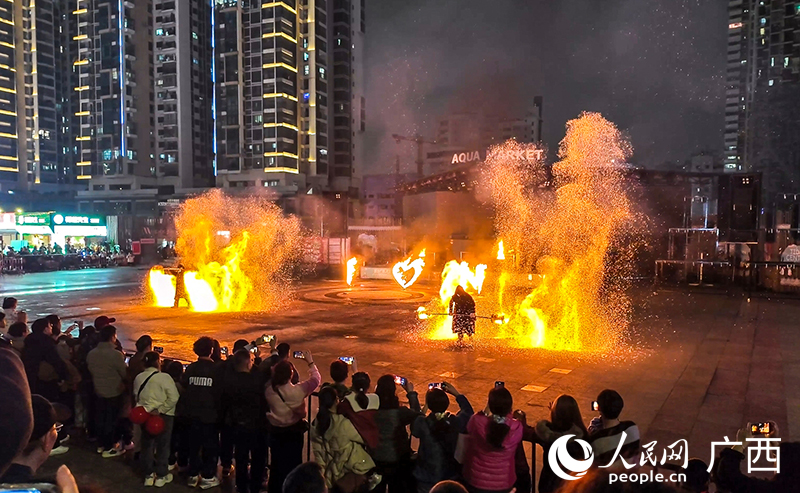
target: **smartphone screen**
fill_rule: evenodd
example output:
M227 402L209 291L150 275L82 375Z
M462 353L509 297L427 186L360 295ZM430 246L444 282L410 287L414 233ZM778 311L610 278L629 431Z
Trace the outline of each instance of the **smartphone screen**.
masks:
M342 356L338 359L349 365L352 365L354 361L354 357L350 356Z
M770 433L770 422L763 422L761 423L755 423L751 425L751 434L764 434L766 435Z
M442 387L442 383L438 382L439 383L430 383L428 387L429 390L436 389L441 389Z
M591 410L594 411L599 411L599 406L597 402L598 401L592 401L591 404Z
M160 354L163 354L164 348L159 346L154 346L153 349L156 352Z
M73 329L69 333L72 338L76 339L80 337L80 328L77 327Z
M294 351L293 356L293 358L298 359L302 359L303 357L303 352L301 351Z
M222 347L221 350L221 354L227 356L229 354L229 350L228 347Z
M407 381L406 378L399 376L395 376L394 379L395 383L404 387Z

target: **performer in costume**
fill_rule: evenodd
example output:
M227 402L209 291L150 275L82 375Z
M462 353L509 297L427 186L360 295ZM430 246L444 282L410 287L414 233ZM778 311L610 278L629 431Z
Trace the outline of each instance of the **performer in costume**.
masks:
M191 302L186 291L184 277L185 269L182 264L179 264L174 274L176 281L176 286L174 304L174 308L178 308L179 306L180 299L184 299L189 307L191 307Z
M459 285L450 300L448 312L453 318L452 325L452 329L454 333L458 334L458 342L459 346L463 345L463 339L465 334L471 338L475 334L476 309L475 302L471 295L467 293L463 287Z

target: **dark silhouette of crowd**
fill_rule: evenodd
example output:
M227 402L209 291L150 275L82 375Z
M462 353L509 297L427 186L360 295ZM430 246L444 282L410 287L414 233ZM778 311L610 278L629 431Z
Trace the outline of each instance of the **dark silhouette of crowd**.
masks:
M292 351L290 345L266 334L254 341L238 340L230 352L211 337L198 337L192 348L197 360L189 363L167 358L149 335L139 337L133 353L126 353L119 341L114 317L98 316L92 326L64 326L57 315L36 319L29 328L12 302L0 322L10 321L0 345L0 483L34 483L37 471L50 456L69 453L71 432L94 446L100 460L135 454L145 487L161 487L176 480L204 490L220 486L229 476L238 493L351 492L533 492L584 492L667 491L705 492L713 482L718 490L737 493L800 491L800 443L781 444L782 471L770 480L753 478L741 473L742 448L722 449L712 475L703 461L692 458L681 485L613 483L608 478L623 459L635 464L641 451L637 424L623 419L624 400L615 390L603 390L596 399L598 416L585 426L576 399L562 394L551 403L548 415L531 424L524 412L515 409L512 395L502 382L495 382L476 413L469 399L448 382L429 383L421 399L414 384L401 375L381 375L373 385L371 375L358 370L356 358L344 357L331 361L324 377L310 351ZM555 443L570 435L567 447L572 457L581 458L580 438L590 444L596 464L613 463L609 469L593 468L580 480L564 481L544 459L537 485L532 484L531 466L524 442L541 445L546 459ZM78 491L69 469L62 466L53 480L63 492Z

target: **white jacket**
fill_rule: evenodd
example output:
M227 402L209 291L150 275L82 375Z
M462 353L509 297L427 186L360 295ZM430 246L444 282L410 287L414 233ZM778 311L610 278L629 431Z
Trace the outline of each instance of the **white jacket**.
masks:
M133 386L134 398L138 395L137 402L137 406L143 406L147 412L153 412L154 410L161 414L169 416L175 416L176 412L176 405L180 396L177 388L171 376L166 373L159 372L154 368L146 368L143 372L135 377ZM141 388L144 383L151 375L153 375L142 390Z

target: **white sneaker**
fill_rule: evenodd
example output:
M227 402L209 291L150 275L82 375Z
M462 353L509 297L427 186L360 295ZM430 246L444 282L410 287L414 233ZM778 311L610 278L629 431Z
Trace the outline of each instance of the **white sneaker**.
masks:
M52 449L49 455L52 456L60 455L65 453L69 451L69 447L68 447L61 445L57 447Z
M149 487L154 486L155 480L156 482L156 477L155 473L153 473L145 477L144 484L145 487Z
M123 448L116 447L102 452L102 457L105 458L112 458L120 456L125 454L126 450Z
M377 473L373 473L372 475L368 477L367 487L369 491L373 491L382 480L382 475L381 475Z
M209 479L201 478L199 485L200 488L204 490L219 486L222 482L215 476Z
M187 480L187 485L190 487L197 487L200 480L200 476L198 475L196 476L190 476Z
M158 487L162 487L167 484L172 482L173 480L173 476L170 472L166 476L162 477L158 477L155 481L155 486Z

